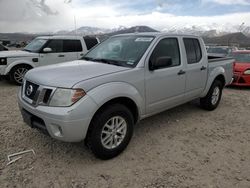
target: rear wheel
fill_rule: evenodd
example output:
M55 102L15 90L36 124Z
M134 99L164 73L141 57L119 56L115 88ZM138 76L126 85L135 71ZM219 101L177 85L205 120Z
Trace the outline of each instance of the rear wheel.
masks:
M132 137L133 131L134 122L132 114L128 108L123 105L119 104L114 104L106 107L98 113L96 114L90 126L90 130L87 137L87 144L95 155L96 156L101 159L110 159L120 154L127 146L130 141L131 137Z
M13 68L12 69L9 74L10 75L10 79L13 83L17 85L21 85L22 84L24 75L28 72L27 71L31 69L31 67L27 65L18 65L20 66L16 66Z
M200 103L203 108L210 111L216 109L219 104L221 99L223 86L220 80L215 80L208 92L206 96L205 97L200 99Z

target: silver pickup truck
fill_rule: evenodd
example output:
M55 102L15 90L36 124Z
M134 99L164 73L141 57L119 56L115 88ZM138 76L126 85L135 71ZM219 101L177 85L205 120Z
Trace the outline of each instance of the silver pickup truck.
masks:
M132 136L135 124L140 120L189 101L199 98L202 108L209 110L214 110L220 102L223 87L232 81L232 67L233 59L227 58L211 58L207 56L205 46L201 37L186 35L169 35L162 33L138 33L113 36L95 47L80 60L32 69L25 76L23 84L18 96L20 109L24 120L29 126L45 131L53 138L68 142L78 142L83 140L96 156L102 159L109 159L116 156L126 148Z

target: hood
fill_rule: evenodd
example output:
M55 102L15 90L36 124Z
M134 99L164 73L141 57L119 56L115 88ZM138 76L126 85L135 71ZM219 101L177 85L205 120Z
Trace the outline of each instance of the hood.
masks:
M14 58L18 57L16 58L21 57L30 57L37 56L37 54L35 53L25 51L19 50L17 51L1 51L0 53L0 57Z
M248 69L250 69L250 62L248 63L235 62L234 65L234 71L239 72L243 72Z
M95 62L80 60L76 60L78 61L75 61L53 65L36 68L29 71L27 73L24 78L35 83L47 86L58 87L68 88L72 88L76 83L97 77L113 73L122 71L129 70L130 68L100 63Z

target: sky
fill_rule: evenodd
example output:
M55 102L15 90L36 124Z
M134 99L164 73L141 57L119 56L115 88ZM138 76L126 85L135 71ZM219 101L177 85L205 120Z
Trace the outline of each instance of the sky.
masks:
M54 32L62 30L74 30L76 19L76 27L87 26L106 28L117 28L121 26L129 27L137 25L146 25L159 30L164 30L169 28L190 27L195 26L204 28L208 30L216 28L217 29L226 30L233 27L236 30L240 30L242 26L250 26L250 0L142 0L134 0L130 1L120 0L0 0L0 32Z

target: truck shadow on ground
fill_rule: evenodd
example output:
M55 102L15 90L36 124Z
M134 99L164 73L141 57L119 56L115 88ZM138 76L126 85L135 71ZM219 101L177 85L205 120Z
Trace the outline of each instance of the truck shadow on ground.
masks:
M226 89L233 90L250 90L250 86L241 86L243 87L239 86L227 86Z

